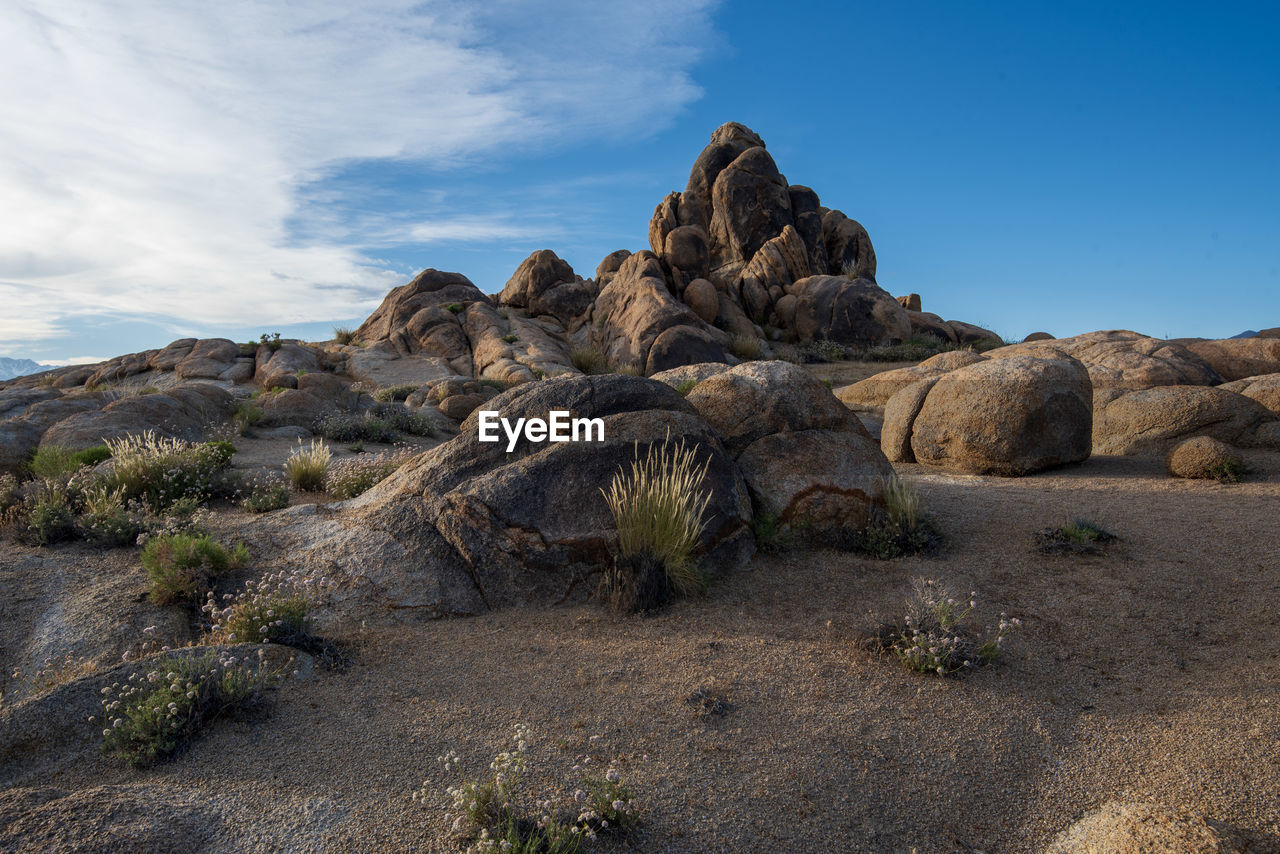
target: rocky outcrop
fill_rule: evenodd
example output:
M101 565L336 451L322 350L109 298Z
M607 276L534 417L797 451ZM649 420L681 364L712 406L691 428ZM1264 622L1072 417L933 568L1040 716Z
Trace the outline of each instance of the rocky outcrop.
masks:
M427 269L409 283L392 290L380 306L355 332L355 341L370 343L387 340L401 354L424 354L438 356L452 361L463 358L470 362L470 346L458 316L468 304L478 301L487 303L488 299L464 275Z
M593 286L576 275L571 267L550 250L539 250L530 255L517 269L499 296L499 304L524 309L531 315L550 315L567 327L591 306L594 296Z
M597 298L593 312L591 336L611 366L639 366L647 375L686 364L728 360L726 335L710 328L686 305L673 296L667 285L661 261L654 254L642 251L628 257L614 277Z
M948 372L940 378L923 380L898 392L886 405L881 444L889 458L973 474L1019 476L1086 459L1090 453L1092 391L1085 367L1072 358L1044 359L1023 356L987 360Z
M1192 436L1209 436L1228 444L1246 447L1262 442L1260 428L1277 422L1277 416L1254 400L1220 388L1189 386L1162 386L1130 392L1099 395L1096 401L1093 434L1094 453L1136 456L1163 456L1171 447Z

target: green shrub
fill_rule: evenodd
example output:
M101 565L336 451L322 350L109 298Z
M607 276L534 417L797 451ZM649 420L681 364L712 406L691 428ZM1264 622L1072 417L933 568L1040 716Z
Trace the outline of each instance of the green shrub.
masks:
M21 517L25 522L27 534L34 543L43 546L70 539L75 536L75 515L67 483L51 480L40 480L33 488L29 488L19 510Z
M83 508L79 520L81 532L85 538L109 546L122 546L134 543L143 529L143 521L126 506L123 496L124 492L119 486L112 490L105 482L97 482L85 488L82 499Z
M263 333L259 340L260 344L265 345L273 352L278 351L283 343L279 332L269 333Z
M464 310L464 306L459 303L450 303L443 308L448 311L456 315L460 313Z
M1118 538L1090 520L1078 517L1068 524L1056 528L1043 530L1037 534L1037 547L1040 552L1048 554L1096 554Z
M825 363L846 360L849 354L846 348L837 342L823 339L814 341L805 342L796 346L795 351L797 359L802 363Z
M518 336L514 334L509 334L502 337L502 341L509 344L514 343L518 340Z
M237 435L246 436L252 428L261 423L265 416L264 411L251 400L240 401L237 405L232 417L232 422L236 429Z
M902 361L921 361L937 354L964 348L950 341L945 341L931 334L912 335L905 341L898 344L871 348L863 354L863 358L869 361L897 362Z
M1221 483L1238 483L1243 481L1249 473L1248 467L1241 461L1234 459L1226 459L1211 466L1209 470L1209 476Z
M241 501L241 507L251 513L263 513L281 509L289 505L290 491L287 483L279 474L259 477L247 483L248 493Z
M105 445L98 445L79 451L74 451L58 446L45 446L38 449L27 467L36 479L53 479L73 473L83 467L94 466L111 457L111 450Z
M386 402L402 401L409 397L412 393L418 390L419 386L413 385L397 385L399 386L386 387L377 389L372 395L375 401Z
M318 587L325 583L299 571L287 572L281 571L267 576L257 581L249 580L241 593L226 598L221 606L210 592L202 609L211 626L212 639L219 642L236 643L281 643L305 646L312 641L309 611Z
M337 327L333 329L334 335L334 340L341 345L349 345L354 341L355 335L355 331L345 327Z
M884 483L883 493L885 502L884 511L874 512L866 529L853 536L852 542L842 543L854 550L882 560L929 551L937 547L941 539L935 524L925 511L917 492L911 484L892 475Z
M620 469L607 492L602 490L618 531L618 554L613 569L605 574L604 584L612 605L621 611L647 611L661 606L668 590L686 596L705 590L705 577L692 556L708 521L703 517L712 495L702 488L710 462L710 456L699 469L696 464L696 448L688 448L683 440L676 446L667 441L650 447L643 461L639 457L638 444L630 472Z
M18 480L14 475L6 473L0 473L0 515L2 515L20 503L20 498L18 488Z
M313 492L323 490L332 454L328 445L323 440L313 439L309 447L298 446L290 455L284 466L285 472L295 490L305 492Z
M106 441L114 459L111 471L103 480L111 490L123 489L122 498L126 502L140 499L154 512L162 512L177 501L190 500L199 503L215 495L222 488L217 474L225 469L236 449L229 442L213 442L192 445L181 440L162 437L149 430L145 433Z
M103 690L103 752L121 757L139 767L150 766L173 755L215 719L249 709L261 698L263 690L278 680L279 675L254 668L250 661L211 650L199 656L169 654L154 661L150 671L141 679L117 683Z
M681 382L675 387L677 392L682 396L687 396L697 384L697 380L690 379Z
M229 551L207 535L172 534L155 537L147 542L142 552L141 561L150 581L151 599L158 604L195 603L204 597L212 577L232 568L240 568L248 561L248 549L242 544Z
M573 349L570 354L571 362L575 368L585 374L598 374L605 373L608 369L608 363L604 354L597 347L587 346Z

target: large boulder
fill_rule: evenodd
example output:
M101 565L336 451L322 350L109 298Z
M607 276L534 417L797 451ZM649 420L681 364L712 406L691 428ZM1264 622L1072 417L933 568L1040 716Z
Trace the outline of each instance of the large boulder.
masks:
M260 347L258 351L254 379L265 388L298 388L299 376L320 370L318 351L298 341L287 341L275 346Z
M532 315L551 315L566 325L585 312L592 302L594 293L590 285L575 274L571 266L549 250L540 250L531 254L517 269L499 296L499 304L525 309Z
M890 295L868 278L850 279L839 276L817 275L798 280L786 291L796 297L794 329L801 341L828 340L855 346L873 346L897 343L908 339L911 334L911 324L904 308Z
M192 347L187 356L174 367L174 374L181 379L217 379L233 365L241 354L240 346L231 340L218 338L200 340Z
M758 512L774 520L783 529L803 529L808 535L833 536L865 527L874 507L883 505L883 487L893 470L857 418L850 413L812 373L786 361L755 361L706 377L689 392L687 399L720 435L728 452L735 456Z
M1218 477L1232 469L1243 470L1244 465L1243 458L1232 447L1209 436L1196 436L1185 440L1173 447L1166 456L1165 462L1167 470L1172 476L1195 479L1205 479Z
M1272 411L1280 414L1280 373L1272 373L1258 376L1253 376L1223 384L1219 388L1238 393L1255 400Z
M754 442L768 435L806 430L827 430L865 432L856 416L840 403L828 388L810 372L799 366L784 361L754 361L737 366L703 380L689 392L687 399L717 432L731 454L737 454Z
M719 127L712 135L709 143L699 155L691 169L686 188L683 193L675 194L677 211L676 222L680 225L697 225L710 234L713 204L712 200L713 188L720 174L743 153L749 149L764 146L763 140L751 130L736 122L729 122ZM659 243L654 251L663 245Z
M569 411L573 417L603 419L604 441L532 443L522 437L509 453L507 441L480 442L478 414L468 416L456 438L423 454L363 496L343 506L263 519L258 536L283 548L292 560L325 572L336 584L330 604L339 616L375 620L386 616L476 613L508 604L557 602L574 590L587 593L615 544L614 524L601 493L631 460L663 442L686 443L708 467L705 485L712 495L701 545L704 566L714 569L735 565L751 553L750 504L740 475L716 434L683 397L664 383L623 375L578 376L521 385L494 398L486 407L514 423L519 418L546 418L551 410Z
M612 280L599 294L593 312L592 336L612 366L636 365L649 374L686 364L730 360L724 348L725 334L714 331L686 305L674 297L667 286L661 261L651 253L643 251L628 257Z
M1258 337L1245 339L1205 340L1186 340L1185 345L1187 350L1206 361L1227 382L1254 376L1280 372L1280 339Z
M901 458L904 435L910 434L910 453L918 463L966 473L1018 476L1086 459L1090 453L1092 391L1087 370L1072 358L1042 359L1024 356L987 360L948 372L927 390L919 407L905 397L921 391L920 386L911 386L897 394L905 396L900 406L892 398L886 408L886 420L882 434L882 446Z
M717 176L712 191L712 214L709 227L711 262L712 266L751 259L767 241L781 233L784 227L793 224L788 186L772 158L762 145L743 152Z
M788 188L794 225L806 248L808 256L808 266L812 274L821 274L841 271L831 271L828 259L823 228L823 219L818 196L812 189L799 185L792 185Z
M749 316L759 323L764 323L768 318L776 298L784 295L784 289L797 280L808 277L811 273L806 246L795 228L788 224L782 229L781 233L765 242L743 270L737 284L739 299Z
M1093 432L1095 453L1137 456L1162 456L1174 445L1191 436L1210 436L1228 444L1245 447L1260 443L1259 429L1279 421L1276 415L1254 400L1224 389L1194 386L1163 386L1124 393L1099 394L1096 402Z
M1088 333L1068 338L1035 341L1003 347L989 353L994 357L1023 356L1027 355L1050 357L1066 354L1082 362L1088 370L1094 389L1138 389L1169 385L1215 385L1223 381L1218 373L1202 358L1181 344L1152 338L1128 330L1111 330Z

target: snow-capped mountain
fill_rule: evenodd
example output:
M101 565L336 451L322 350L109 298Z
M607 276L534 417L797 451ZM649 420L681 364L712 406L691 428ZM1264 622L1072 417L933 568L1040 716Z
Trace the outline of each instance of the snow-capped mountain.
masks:
M46 370L50 367L28 359L17 359L6 357L0 357L0 380L6 380Z

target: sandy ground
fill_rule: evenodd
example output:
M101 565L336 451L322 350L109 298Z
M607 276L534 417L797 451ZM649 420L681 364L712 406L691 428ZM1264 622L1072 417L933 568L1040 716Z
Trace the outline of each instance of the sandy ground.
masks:
M456 749L478 773L521 721L534 730L532 786L538 792L573 789L569 765L596 733L645 805L643 827L627 841L600 845L601 850L708 852L1036 852L1081 814L1113 798L1195 807L1225 822L1280 835L1280 557L1280 454L1254 454L1255 479L1238 486L1173 480L1153 461L1099 457L1077 467L1017 480L947 475L903 465L948 539L940 556L879 562L833 551L793 551L761 557L718 581L707 595L648 619L618 619L589 603L544 610L509 610L477 618L355 631L345 638L357 662L345 673L323 672L281 690L274 716L256 724L221 722L176 762L138 772L86 750L73 766L15 781L20 785L78 789L105 784L152 784L189 793L227 818L201 851L447 851L445 776L435 759ZM978 597L975 625L994 622L1002 610L1023 620L1002 664L960 679L915 675L860 644L878 617L896 616L912 577L923 574ZM1034 532L1086 515L1122 540L1099 556L1044 556L1034 551ZM688 697L700 689L733 705L724 717L706 716ZM432 796L424 807L409 797L425 780Z

